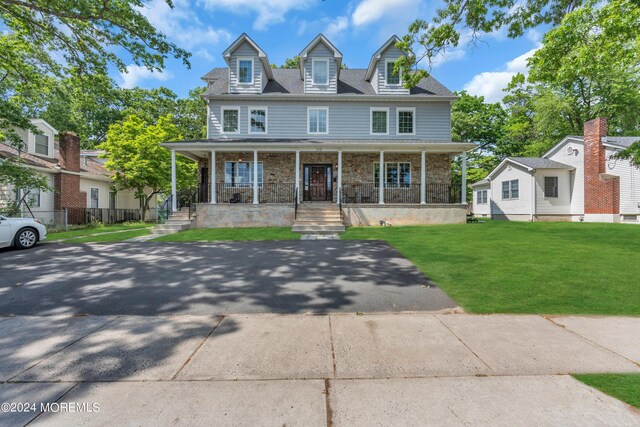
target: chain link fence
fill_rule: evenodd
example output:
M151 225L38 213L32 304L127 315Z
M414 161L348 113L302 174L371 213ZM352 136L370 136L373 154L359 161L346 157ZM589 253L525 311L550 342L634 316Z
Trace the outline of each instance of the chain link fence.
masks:
M33 218L38 219L41 223L47 227L48 231L65 231L76 226L81 226L94 223L111 224L115 224L129 222L142 222L141 211L137 209L76 208L67 208L60 210L45 211L39 210L34 210L31 212L25 210L20 213L23 218ZM144 220L146 222L158 222L158 209L152 208L147 211Z

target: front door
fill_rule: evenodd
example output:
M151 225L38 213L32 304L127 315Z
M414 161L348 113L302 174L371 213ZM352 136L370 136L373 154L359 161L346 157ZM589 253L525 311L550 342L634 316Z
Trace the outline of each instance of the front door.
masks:
M304 181L304 186L303 201L328 201L332 200L332 165L304 165L304 171L303 175Z

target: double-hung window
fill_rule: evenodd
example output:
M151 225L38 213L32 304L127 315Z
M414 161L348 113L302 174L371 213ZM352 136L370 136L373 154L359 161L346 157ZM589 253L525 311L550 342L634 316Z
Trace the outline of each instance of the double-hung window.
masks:
M259 133L267 134L267 107L249 107L249 133L256 134L261 134Z
M223 133L235 134L239 133L239 129L240 109L236 107L222 107L222 129Z
M553 177L544 177L544 198L558 198L558 177Z
M411 170L410 163L398 162L385 162L384 183L385 187L389 188L408 187L411 183ZM380 169L379 162L374 162L374 184L377 188L379 185L379 177Z
M34 134L35 140L35 153L40 155L49 156L49 139L47 135L38 134Z
M253 84L253 58L238 58L237 64L238 74L237 79L238 77L238 83L245 84Z
M477 199L476 203L479 204L487 204L488 200L488 190L481 190L477 191Z
M327 85L329 82L329 59L312 59L312 81L313 85Z
M387 108L372 107L370 111L371 118L370 119L371 125L370 132L373 136L375 134L382 135L388 135L388 115L389 109Z
M249 187L253 185L254 166L253 162L232 161L230 162L225 162L225 184L235 187ZM263 180L263 163L258 161L258 184L262 186Z
M328 107L308 107L308 134L328 134L328 114L329 110Z
M29 207L33 208L36 207L40 207L41 205L41 193L39 189L31 189L29 192L28 197L28 201Z
M99 188L94 187L90 187L90 208L98 208L99 206Z
M415 108L397 108L397 134L402 135L411 135L415 134Z
M399 73L394 73L395 65L395 60L387 60L385 69L386 73L385 77L387 85L397 86L402 84L401 73L401 69Z
M504 200L519 199L519 180L512 180L508 181L502 181L502 199Z

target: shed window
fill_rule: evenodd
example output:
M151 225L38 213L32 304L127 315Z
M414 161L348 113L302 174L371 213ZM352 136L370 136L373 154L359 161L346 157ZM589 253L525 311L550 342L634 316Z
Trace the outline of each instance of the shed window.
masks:
M519 180L513 180L509 181L502 181L502 200L519 199Z
M481 190L477 191L477 199L476 203L479 204L487 204L488 200L488 190Z
M545 187L544 192L544 196L547 198L557 198L558 196L558 177L545 177L544 180L544 185Z

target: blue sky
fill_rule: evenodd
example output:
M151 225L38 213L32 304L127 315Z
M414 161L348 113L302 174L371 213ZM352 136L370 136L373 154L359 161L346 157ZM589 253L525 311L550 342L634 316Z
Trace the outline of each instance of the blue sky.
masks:
M150 22L177 44L193 53L191 60L192 66L189 70L178 61L170 60L164 74L153 73L131 64L127 75L114 72L113 77L123 87L138 86L148 88L166 86L181 96L186 95L189 89L202 84L200 77L212 68L226 66L221 53L241 32L246 32L267 52L270 62L278 64L300 52L318 33L323 32L343 53L345 63L351 68L366 68L373 52L394 33L402 36L411 22L418 17L428 20L441 2L418 0L174 0L175 8L171 10L163 0L151 0L143 10ZM466 89L471 93L484 96L490 101L499 101L503 95L501 91L515 72L526 72L526 59L539 46L542 30L530 30L526 35L516 40L508 39L503 31L482 35L481 42L473 45L464 40L458 48L446 52L432 70L432 75L452 90Z

